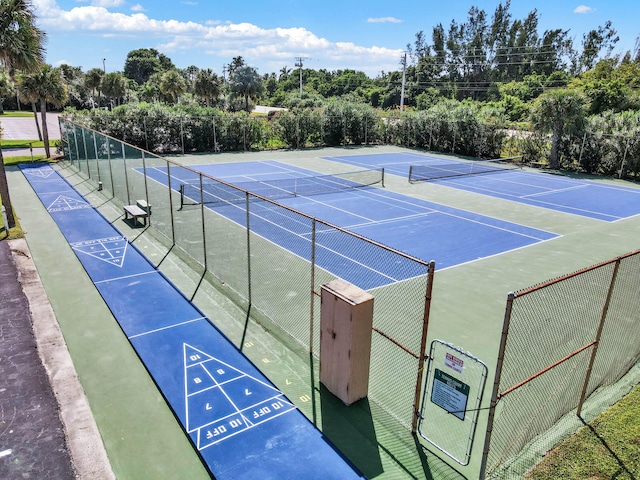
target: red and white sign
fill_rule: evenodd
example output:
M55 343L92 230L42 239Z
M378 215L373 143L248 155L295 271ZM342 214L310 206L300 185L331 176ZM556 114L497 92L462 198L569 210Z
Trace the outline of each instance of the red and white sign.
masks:
M444 361L445 365L446 366L450 368L459 373L462 373L464 361L461 359L449 353L446 353L445 362Z

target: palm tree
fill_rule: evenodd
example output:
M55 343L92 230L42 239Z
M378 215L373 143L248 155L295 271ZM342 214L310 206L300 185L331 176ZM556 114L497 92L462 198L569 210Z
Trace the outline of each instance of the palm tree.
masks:
M210 69L202 69L197 74L194 83L194 91L195 95L205 99L206 106L210 107L211 100L215 100L219 96L220 90L220 81L217 75Z
M36 26L31 2L27 0L0 0L0 64L7 68L12 77L16 69L28 71L34 68L44 60L44 43L46 39L46 34ZM0 198L5 208L7 219L6 229L15 227L15 219L11 202L2 152L0 147Z
M3 104L5 99L13 94L14 90L14 86L12 81L6 73L0 71L0 114L4 113Z
M46 106L48 102L56 106L61 106L67 101L67 90L59 69L54 69L49 65L43 64L40 69L30 74L20 74L19 89L23 91L23 95L30 99L37 99L40 103L40 108L43 138L44 145L47 159L51 157L50 152L48 131L46 119Z
M228 66L228 70L230 78L231 77L237 69L238 69L245 66L246 64L242 56L235 56L237 57L233 57L232 61Z
M98 107L100 104L101 88L101 84L102 78L104 74L103 70L99 68L91 68L85 75L85 84L87 88L91 89L92 93L92 101L95 96L96 88L98 91ZM94 108L95 106L95 102L93 102Z
M178 104L180 95L181 95L187 91L187 86L185 80L175 68L166 72L161 77L159 86L162 94L171 96L174 102Z
M583 95L575 90L557 89L543 94L536 100L532 113L532 123L534 128L543 132L551 132L551 150L549 158L549 167L556 170L559 165L559 150L561 139L564 134L577 132L583 127L585 119L585 99Z
M17 79L17 87L18 95L21 101L26 103L30 103L31 105L39 140L42 141L43 139L39 120L38 120L36 103L39 99L37 92L38 88L37 81L34 75L29 75L25 73L23 74L18 74Z
M106 97L109 97L111 101L115 100L117 105L120 105L120 100L124 98L127 92L126 87L127 87L126 80L123 74L116 72L112 72L105 75L104 76L101 81L101 88Z
M240 95L244 98L245 110L249 112L249 99L257 99L261 94L263 90L261 79L255 68L248 66L244 66L236 69L230 79L230 88L233 93Z

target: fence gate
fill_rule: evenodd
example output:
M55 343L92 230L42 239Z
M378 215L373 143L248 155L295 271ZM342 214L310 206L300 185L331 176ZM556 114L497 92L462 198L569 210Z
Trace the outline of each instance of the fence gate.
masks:
M469 463L476 427L478 414L487 377L487 367L482 361L454 346L435 339L431 344L425 384L419 416L418 431L424 439L460 464L465 466Z

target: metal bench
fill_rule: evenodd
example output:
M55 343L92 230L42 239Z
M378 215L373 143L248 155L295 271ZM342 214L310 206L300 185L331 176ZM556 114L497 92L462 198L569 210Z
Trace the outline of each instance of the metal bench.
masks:
M149 214L147 211L141 208L137 205L125 205L124 210L125 220L129 219L130 216L133 221L134 225L138 224L140 219L142 221L142 225L145 226L147 225L147 218Z

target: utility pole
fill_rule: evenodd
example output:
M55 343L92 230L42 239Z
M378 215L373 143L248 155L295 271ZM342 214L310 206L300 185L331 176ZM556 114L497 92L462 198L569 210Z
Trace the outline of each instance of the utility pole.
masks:
M403 67L402 85L401 90L400 110L402 113L404 106L405 87L406 77L406 63L407 57L406 52L405 52L402 59L401 58L401 63Z
M297 57L295 58L296 62L294 66L299 67L300 97L302 97L302 75L303 61L307 59L307 57Z

